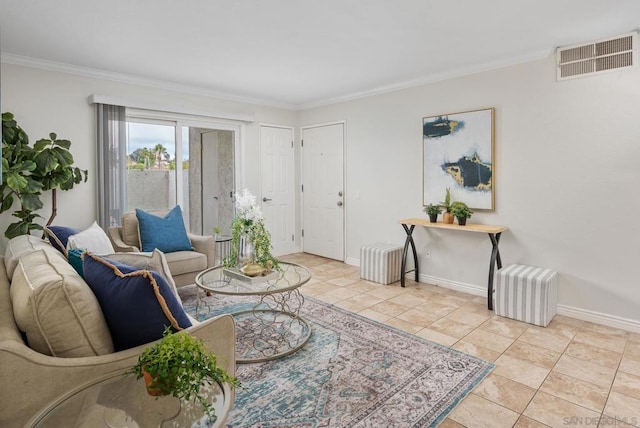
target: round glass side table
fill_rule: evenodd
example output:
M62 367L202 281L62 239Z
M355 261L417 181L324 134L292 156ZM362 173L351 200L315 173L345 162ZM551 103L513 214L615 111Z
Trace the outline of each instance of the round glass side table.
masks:
M134 376L123 376L124 371L117 371L99 378L74 390L51 403L29 421L26 426L35 428L54 427L108 427L112 428L137 427L223 427L233 404L232 395L228 385L215 384L206 386L205 394L215 408L216 421L212 421L204 415L202 406L196 402L185 402L171 396L153 397L147 394L144 379L137 380Z

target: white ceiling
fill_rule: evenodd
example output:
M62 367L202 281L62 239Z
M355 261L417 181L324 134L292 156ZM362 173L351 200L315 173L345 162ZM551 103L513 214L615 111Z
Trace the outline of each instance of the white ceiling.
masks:
M292 108L304 108L545 57L552 53L555 47L623 34L640 29L640 0L263 0L0 0L0 29L2 62L41 66L227 98Z

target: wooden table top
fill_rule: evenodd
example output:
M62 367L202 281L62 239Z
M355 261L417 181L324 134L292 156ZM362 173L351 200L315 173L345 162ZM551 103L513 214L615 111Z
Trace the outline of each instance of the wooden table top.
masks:
M428 218L409 218L398 221L399 224L413 225L434 228L465 231L470 232L491 233L493 234L502 232L508 229L507 227L481 224L472 224L468 223L463 226L456 224L446 224L442 222L433 223L432 224Z

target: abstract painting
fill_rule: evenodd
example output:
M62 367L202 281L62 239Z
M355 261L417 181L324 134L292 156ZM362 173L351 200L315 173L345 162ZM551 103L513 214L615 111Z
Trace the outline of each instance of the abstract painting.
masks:
M472 209L487 210L494 210L494 108L479 110L433 116L423 118L423 205L436 204L443 202L447 187L451 190L452 201L463 201Z

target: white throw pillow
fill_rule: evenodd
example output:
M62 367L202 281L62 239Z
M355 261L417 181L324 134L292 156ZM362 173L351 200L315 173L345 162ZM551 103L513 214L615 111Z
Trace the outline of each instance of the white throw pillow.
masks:
M102 228L95 222L87 229L77 234L70 236L68 240L67 249L73 249L75 248L84 249L97 255L101 255L113 253L115 252L110 240Z

